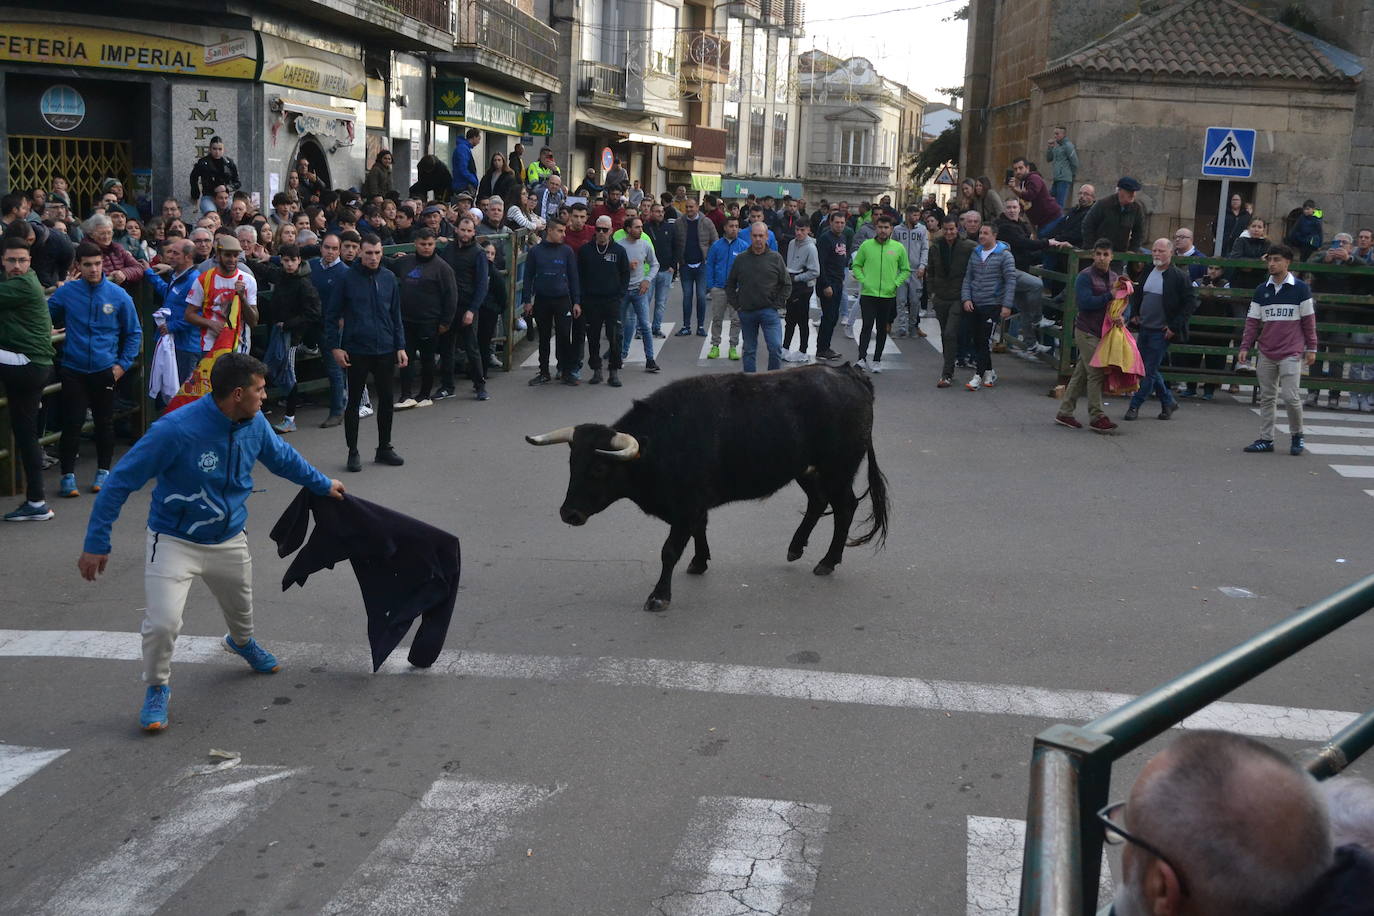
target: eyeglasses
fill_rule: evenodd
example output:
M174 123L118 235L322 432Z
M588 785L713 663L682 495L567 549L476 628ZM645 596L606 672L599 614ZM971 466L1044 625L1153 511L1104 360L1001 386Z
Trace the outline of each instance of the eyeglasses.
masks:
M608 232L612 231L612 227L601 227L600 226L596 227L596 232Z
M1104 841L1109 845L1117 846L1128 842L1141 848L1169 866L1177 877L1181 894L1186 897L1188 893L1182 871L1155 846L1130 833L1119 823L1117 819L1126 806L1126 802L1110 803L1095 814L1104 827Z

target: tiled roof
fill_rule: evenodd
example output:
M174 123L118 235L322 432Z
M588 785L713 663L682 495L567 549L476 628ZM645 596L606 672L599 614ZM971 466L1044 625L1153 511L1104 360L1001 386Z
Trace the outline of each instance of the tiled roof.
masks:
M1067 71L1107 75L1229 80L1276 79L1313 81L1325 83L1352 83L1359 67L1351 68L1349 57L1314 38L1283 25L1232 0L1183 0L1161 6L1157 11L1135 16L1094 43L1050 62L1043 76Z

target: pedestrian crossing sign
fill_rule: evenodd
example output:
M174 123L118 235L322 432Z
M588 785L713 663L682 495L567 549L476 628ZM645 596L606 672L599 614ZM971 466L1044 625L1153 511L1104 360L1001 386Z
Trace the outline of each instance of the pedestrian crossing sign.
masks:
M1207 127L1202 168L1202 175L1229 178L1247 178L1252 177L1257 130L1230 127Z

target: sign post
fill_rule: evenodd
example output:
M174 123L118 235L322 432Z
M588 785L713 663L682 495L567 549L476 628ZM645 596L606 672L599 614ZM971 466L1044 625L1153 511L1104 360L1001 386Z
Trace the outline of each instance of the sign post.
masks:
M1205 136L1201 175L1221 178L1213 255L1217 257L1223 256L1224 222L1230 196L1229 183L1231 178L1249 178L1253 175L1254 157L1257 131L1253 129L1222 127L1208 127Z

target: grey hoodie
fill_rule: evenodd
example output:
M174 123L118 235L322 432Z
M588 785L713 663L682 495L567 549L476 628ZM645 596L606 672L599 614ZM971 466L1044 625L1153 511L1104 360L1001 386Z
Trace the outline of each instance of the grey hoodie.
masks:
M820 272L818 251L814 240L808 236L800 241L794 239L788 249L786 260L787 270L793 282L803 282L812 287Z

